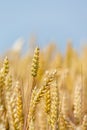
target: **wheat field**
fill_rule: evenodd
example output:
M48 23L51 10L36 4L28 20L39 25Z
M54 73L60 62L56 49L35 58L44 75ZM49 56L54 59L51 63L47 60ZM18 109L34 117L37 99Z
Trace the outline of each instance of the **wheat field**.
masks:
M55 44L51 44L44 49L40 49L37 45L34 49L32 45L31 49L22 56L20 51L15 51L11 50L5 53L0 60L0 130L87 130L87 47L83 47L81 53L77 53L70 43L68 43L66 49L66 53L62 54L59 50L57 50Z

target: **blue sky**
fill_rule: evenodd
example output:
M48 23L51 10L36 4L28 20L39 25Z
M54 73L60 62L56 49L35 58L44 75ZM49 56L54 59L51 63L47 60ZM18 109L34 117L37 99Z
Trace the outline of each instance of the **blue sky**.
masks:
M15 40L16 40L21 37L24 38L25 42L28 42L28 40L33 34L37 37L39 45L41 46L45 46L48 42L53 41L55 41L62 50L65 48L66 42L68 38L72 39L74 47L78 49L82 42L84 42L83 43L87 41L87 0L42 0L13 0L15 1L9 0L0 0L0 51L1 53L11 47Z

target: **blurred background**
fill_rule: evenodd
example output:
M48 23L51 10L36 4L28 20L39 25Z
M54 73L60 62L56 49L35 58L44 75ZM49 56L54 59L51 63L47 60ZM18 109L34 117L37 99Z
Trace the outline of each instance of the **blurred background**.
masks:
M44 1L38 0L14 0L16 1L9 0L7 1L3 0L1 1L0 2L0 54L1 54L13 47L14 47L14 49L18 42L23 42L24 44L24 48L28 48L29 46L29 41L34 40L40 47L44 47L45 46L51 42L53 42L57 44L59 49L63 52L67 43L68 39L71 40L73 45L75 49L79 51L82 45L87 43L87 0L75 0L71 1L67 0L42 0Z

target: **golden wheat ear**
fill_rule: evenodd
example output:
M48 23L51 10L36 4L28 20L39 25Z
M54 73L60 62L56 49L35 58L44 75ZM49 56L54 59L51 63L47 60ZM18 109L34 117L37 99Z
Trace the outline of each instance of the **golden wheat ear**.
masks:
M3 104L4 96L4 84L5 80L3 75L0 71L0 103Z
M4 60L3 67L3 72L4 76L8 76L7 75L9 72L9 61L7 55Z
M39 48L37 47L34 52L34 56L32 62L31 73L33 77L36 77L37 75L38 70L39 66Z
M5 130L6 128L6 119L7 121L6 117L5 112L6 114L5 102L4 98L5 100L4 95L4 81L5 83L4 77L1 71L0 74L0 129Z
M15 88L16 86L16 92L15 90L16 94L16 116L15 121L17 125L17 129L20 129L18 130L23 129L24 118L23 115L23 104L22 97L21 88L19 82L16 82Z
M9 125L9 129L11 130L15 130L14 122L12 109L11 104L11 100L12 96L11 96L12 82L12 77L11 76L7 76L5 82L5 104L7 112L7 117Z
M39 57L40 49L37 47L34 52L34 56L33 57L31 69L32 81L31 92L33 90L36 85L36 79L38 71L39 65Z
M82 82L81 77L78 77L77 81L76 82L74 94L74 115L76 123L77 124L81 124L82 114Z
M7 56L4 60L3 66L2 67L0 71L0 89L1 93L0 91L1 98L0 96L1 100L2 114L3 120L2 123L4 120L5 128L9 128L8 127L7 115L6 110L5 97L5 79L8 74L9 70L9 62Z
M47 91L44 96L45 104L45 113L47 114L48 120L49 121L50 112L51 108L51 98L50 85Z
M68 96L67 98L67 93L63 93L62 97L61 101L62 99L61 104L61 110L63 114L63 115L66 119L68 115L67 113L68 111L67 102Z
M54 80L51 86L51 124L52 130L56 130L58 123L57 125L58 115L59 99L59 95L58 88L56 80Z

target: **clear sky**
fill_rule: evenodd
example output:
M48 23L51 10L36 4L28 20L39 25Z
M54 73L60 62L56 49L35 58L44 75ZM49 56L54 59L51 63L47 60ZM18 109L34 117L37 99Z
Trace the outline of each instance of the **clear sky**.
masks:
M25 38L24 39L26 43L33 33L34 34L37 36L38 42L40 46L45 45L49 42L51 41L55 41L62 50L65 46L66 42L68 38L71 38L75 47L77 48L79 47L81 42L83 41L87 41L87 0L13 0L0 0L0 52L2 52L12 46L12 43L19 38L21 37Z

